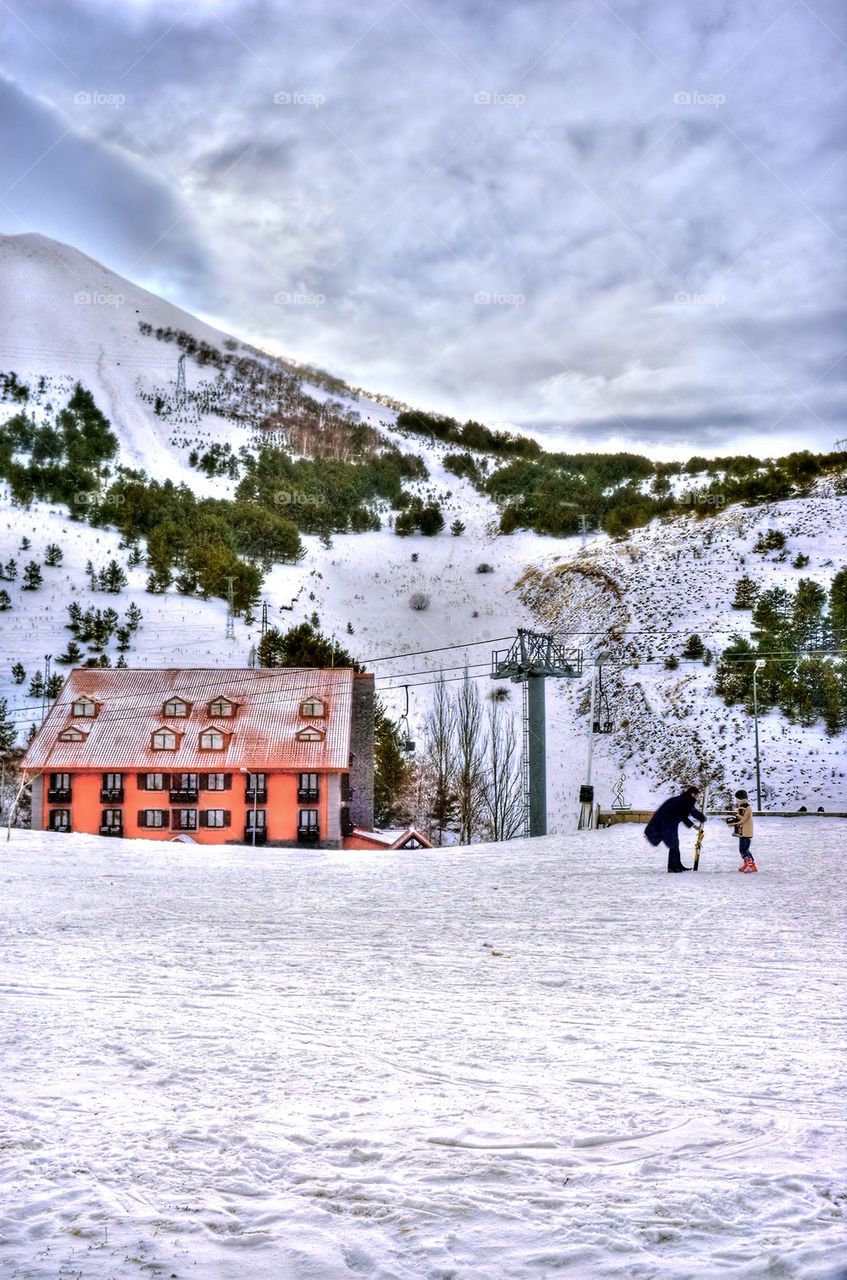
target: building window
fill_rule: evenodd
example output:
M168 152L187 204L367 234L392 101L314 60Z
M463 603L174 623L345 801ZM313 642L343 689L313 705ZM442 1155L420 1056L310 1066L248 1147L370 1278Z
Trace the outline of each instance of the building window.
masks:
M47 798L49 803L61 803L70 801L72 797L72 787L71 774L66 772L58 772L49 774L49 781Z
M314 726L309 726L302 729L298 730L295 736L297 740L307 742L319 742L323 740L324 736L323 731Z
M184 831L197 829L197 810L192 808L179 808L171 811L171 829L176 830Z
M216 828L220 829L229 827L231 823L231 812L221 809L209 809L200 813L201 826L209 828Z
M87 734L75 726L70 726L58 733L58 740L68 742L79 742L85 740Z
M229 790L231 786L231 775L219 772L201 775L201 789L211 791L222 791Z
M248 830L256 829L257 831L264 830L266 825L266 811L262 809L248 810L246 824Z
M207 729L200 733L199 738L199 746L201 750L224 750L226 743L225 735L220 731L216 729Z
M314 842L318 840L320 835L317 809L307 808L309 809L300 809L299 813L298 832L298 837L301 841Z
M162 829L166 827L168 819L168 811L159 809L147 809L138 811L138 824L140 828L155 829Z
M75 716L89 718L95 717L97 713L97 706L93 700L86 698L82 698L72 702L72 714Z
M114 808L107 808L102 810L101 814L100 829L101 834L106 834L110 833L121 834L123 824L122 819L122 810Z
M171 729L161 729L153 732L151 739L151 746L153 750L176 750L177 744L177 736Z
M326 715L326 704L322 699L316 696L311 696L302 702L300 708L300 714L304 717L316 717L321 718Z
M262 799L267 795L267 775L264 773L248 773L246 776L246 784L245 797L247 800Z
M69 809L55 809L50 811L49 822L49 830L69 832L71 829L71 814Z
M102 774L101 801L105 803L122 803L124 798L123 773L107 772Z
M172 718L186 718L190 712L191 704L180 698L174 698L165 702L163 706L163 715Z
M137 774L137 784L139 790L154 791L159 791L168 790L170 783L170 775L159 772L149 772Z
M170 796L173 801L196 801L199 790L199 775L195 773L184 772L173 774L171 779Z
M298 783L298 801L302 803L314 802L319 799L318 773L300 773Z
M236 709L236 704L225 698L219 698L209 703L207 708L209 716L213 718L230 718L234 716Z

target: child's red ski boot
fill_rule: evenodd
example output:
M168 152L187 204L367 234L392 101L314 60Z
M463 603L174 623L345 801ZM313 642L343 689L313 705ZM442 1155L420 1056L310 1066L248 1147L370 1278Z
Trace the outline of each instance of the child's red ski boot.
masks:
M744 863L738 870L742 873L757 873L757 868L753 859L745 859Z

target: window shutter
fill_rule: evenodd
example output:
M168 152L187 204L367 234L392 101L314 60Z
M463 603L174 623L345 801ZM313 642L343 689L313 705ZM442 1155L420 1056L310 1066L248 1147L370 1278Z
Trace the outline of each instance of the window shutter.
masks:
M223 812L223 826L228 828L231 824L231 811L225 810Z
M137 825L141 828L146 828L146 810L139 810L137 816Z
M209 773L201 773L199 776L199 790L208 790L209 786Z
M207 811L201 810L199 814L199 825L204 828L208 826L208 816Z
M165 773L162 775L163 779L163 790L171 790L171 773Z
M147 780L146 773L142 773L138 772L136 776L137 790L147 790L146 783Z
M224 776L224 789L227 790L231 789L232 783L232 775L227 772Z

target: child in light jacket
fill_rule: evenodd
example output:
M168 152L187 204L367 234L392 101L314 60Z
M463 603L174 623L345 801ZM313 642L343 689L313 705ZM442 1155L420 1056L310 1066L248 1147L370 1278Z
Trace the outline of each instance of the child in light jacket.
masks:
M738 790L735 794L736 805L733 814L725 820L732 829L734 835L739 838L739 851L743 861L738 870L743 873L749 873L758 872L751 850L751 843L754 829L753 822L753 813L745 790Z

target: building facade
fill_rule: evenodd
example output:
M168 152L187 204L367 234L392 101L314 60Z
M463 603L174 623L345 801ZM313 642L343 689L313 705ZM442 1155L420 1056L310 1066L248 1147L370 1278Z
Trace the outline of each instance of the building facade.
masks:
M32 783L32 827L36 829L162 840L189 839L196 842L340 848L356 827L373 827L373 676L342 669L85 669L73 670L21 764Z

